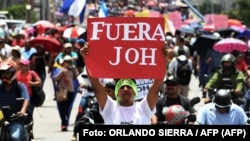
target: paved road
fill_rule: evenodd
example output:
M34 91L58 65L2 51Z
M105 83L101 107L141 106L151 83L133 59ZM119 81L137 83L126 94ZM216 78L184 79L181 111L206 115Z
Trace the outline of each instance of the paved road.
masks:
M77 94L76 100L74 104L72 114L71 113L70 125L68 129L70 131L66 132L61 132L60 127L60 121L59 114L57 110L56 103L53 99L54 98L53 94L52 83L50 77L47 77L45 84L44 89L46 93L46 100L44 106L39 108L36 108L34 112L34 117L35 121L34 126L34 134L35 138L34 141L70 141L71 138L73 133L73 126L75 118L76 112L80 99L81 95ZM198 87L198 81L196 78L192 77L190 88L190 95L189 93L190 98L197 96L201 96L201 93L199 88ZM202 101L194 107L199 110L199 107L203 105Z

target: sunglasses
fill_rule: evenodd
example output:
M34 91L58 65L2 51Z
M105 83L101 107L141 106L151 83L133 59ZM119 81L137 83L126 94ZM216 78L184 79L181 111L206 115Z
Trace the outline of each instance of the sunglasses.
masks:
M177 86L179 84L175 83L166 83L166 86Z
M71 64L73 62L71 61L65 61L63 62Z

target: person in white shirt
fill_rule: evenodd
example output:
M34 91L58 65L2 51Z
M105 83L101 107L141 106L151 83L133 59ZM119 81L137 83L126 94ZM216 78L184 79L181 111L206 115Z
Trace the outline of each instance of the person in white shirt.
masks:
M156 104L161 87L163 83L164 77L159 79L155 79L153 83L148 92L147 96L143 98L140 102L135 102L134 98L136 97L137 93L137 88L135 80L131 79L121 79L117 80L115 90L116 100L114 100L106 94L105 88L102 84L99 79L91 76L88 76L94 90L95 95L97 99L100 110L100 114L102 115L105 124L126 125L132 124L135 125L150 125L152 117L156 111ZM88 53L88 44L86 43L84 47L81 49L81 53L84 59ZM168 55L169 51L165 50L164 54Z
M12 49L10 45L8 45L3 37L0 37L0 61L2 61L8 59L10 56L11 58L11 53Z
M168 75L170 75L177 76L178 60L178 58L181 62L182 61L188 60L188 64L191 70L193 70L193 67L192 60L186 57L185 52L184 50L180 49L178 52L178 56L173 58L169 64L168 67ZM189 84L185 85L181 85L181 89L180 91L182 92L180 92L182 95L187 97L188 95L189 88ZM180 77L179 75L178 77Z
M185 44L185 39L182 37L178 37L180 38L177 38L176 46L175 46L173 50L174 50L175 56L179 56L178 53L179 49L183 49L185 52L186 57L189 58L190 58L190 50Z

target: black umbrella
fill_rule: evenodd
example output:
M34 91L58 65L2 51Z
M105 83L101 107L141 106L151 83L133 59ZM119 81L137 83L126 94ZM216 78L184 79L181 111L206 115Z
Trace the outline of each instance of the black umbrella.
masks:
M233 33L236 35L240 33L240 31L230 27L226 27L228 28L222 28L214 31L217 32L223 37L227 37L231 35Z
M201 35L198 37L193 45L193 49L196 50L199 55L206 55L207 51L207 50L211 49L216 42L220 40L220 38L214 35L207 34L209 35L204 34L202 35Z

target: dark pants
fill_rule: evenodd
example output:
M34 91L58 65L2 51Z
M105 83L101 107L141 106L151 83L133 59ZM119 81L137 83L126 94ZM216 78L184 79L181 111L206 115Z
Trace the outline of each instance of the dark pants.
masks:
M69 124L70 115L72 110L72 106L74 102L75 97L75 93L73 92L68 92L68 99L65 101L61 102L57 102L57 106L61 120L61 125L64 126L68 126Z

